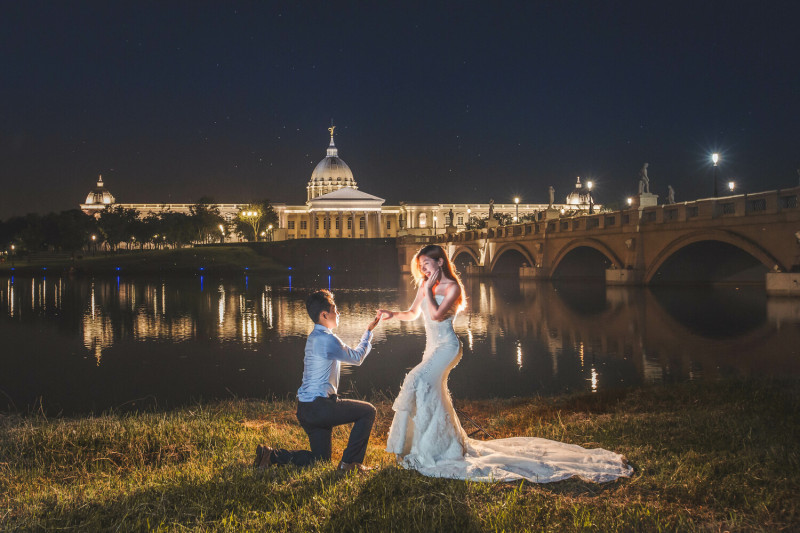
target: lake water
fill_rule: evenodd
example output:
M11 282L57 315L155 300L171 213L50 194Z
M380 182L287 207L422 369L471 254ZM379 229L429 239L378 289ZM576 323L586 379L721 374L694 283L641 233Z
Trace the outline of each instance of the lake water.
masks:
M293 397L301 381L304 341L312 326L303 303L312 288L329 287L334 291L341 314L340 338L354 344L378 307L406 308L415 294L408 278L390 282L322 276L304 281L289 278L267 281L252 277L157 279L121 277L91 279L47 276L0 278L0 410L42 410L48 414L78 414L109 409L168 408L197 401L236 396L252 398ZM763 287L677 288L609 288L601 284L532 282L501 278L497 280L466 280L468 309L456 319L456 330L465 347L463 359L450 375L450 388L455 399L543 395L740 376L800 376L800 299L767 299ZM345 395L368 395L376 390L395 395L407 371L419 361L425 345L422 318L414 322L385 321L377 328L372 351L362 367L345 369L340 389Z

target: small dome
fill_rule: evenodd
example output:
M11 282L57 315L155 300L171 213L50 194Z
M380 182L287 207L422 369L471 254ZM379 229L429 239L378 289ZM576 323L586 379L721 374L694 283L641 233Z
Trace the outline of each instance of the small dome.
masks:
M313 172L307 187L308 193L308 200L334 191L346 187L357 188L351 169L342 159L338 157L338 150L334 143L333 132L334 126L329 129L331 133L331 138L326 157L318 163Z
M584 186L581 181L579 176L574 190L567 195L566 200L566 204L580 208L588 207L591 202L591 189Z
M103 182L102 175L100 175L97 182L97 186L88 194L85 204L89 205L90 204L109 205L115 203L115 199L111 193L106 189Z

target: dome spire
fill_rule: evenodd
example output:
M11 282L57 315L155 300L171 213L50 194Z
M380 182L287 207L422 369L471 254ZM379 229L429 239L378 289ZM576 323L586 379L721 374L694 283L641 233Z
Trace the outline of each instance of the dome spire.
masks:
M104 186L102 176L102 174L99 174L98 179L97 185L98 187L102 187Z
M334 133L335 127L333 124L333 120L331 120L331 127L327 128L330 133L330 142L329 146L327 150L327 157L338 157L338 151L334 143Z

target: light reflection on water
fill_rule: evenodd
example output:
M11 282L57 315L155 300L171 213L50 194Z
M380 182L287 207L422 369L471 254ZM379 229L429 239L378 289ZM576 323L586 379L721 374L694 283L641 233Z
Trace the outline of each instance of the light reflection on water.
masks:
M305 338L312 326L303 303L311 285L290 278L278 283L260 281L251 276L223 281L205 276L183 279L72 279L51 277L6 278L0 287L0 336L4 340L0 365L0 409L30 406L40 398L46 409L56 412L98 411L143 398L158 406L176 405L201 398L292 396L299 384ZM768 299L760 288L664 289L607 288L601 285L557 284L512 280L467 280L468 309L456 319L455 328L464 345L464 357L449 379L455 399L591 391L645 384L750 375L784 376L800 374L800 299ZM425 344L422 319L412 322L387 321L376 328L373 352L362 367L344 369L341 391L364 394L376 389L395 394L407 370L419 361ZM324 275L316 282L333 287L342 318L337 333L344 341L355 344L378 307L406 308L415 294L407 278L392 286L358 286Z

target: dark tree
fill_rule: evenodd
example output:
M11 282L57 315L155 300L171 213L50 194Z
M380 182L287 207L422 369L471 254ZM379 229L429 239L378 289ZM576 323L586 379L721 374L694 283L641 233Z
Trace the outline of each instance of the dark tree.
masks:
M112 250L116 249L120 242L129 241L133 233L133 228L139 217L139 212L135 209L128 209L121 206L110 207L102 211L98 220L98 225L107 243Z
M215 204L212 198L204 196L195 204L190 207L191 217L195 232L195 240L202 242L216 241L220 234L219 225L225 225L224 219L220 214L219 208Z

